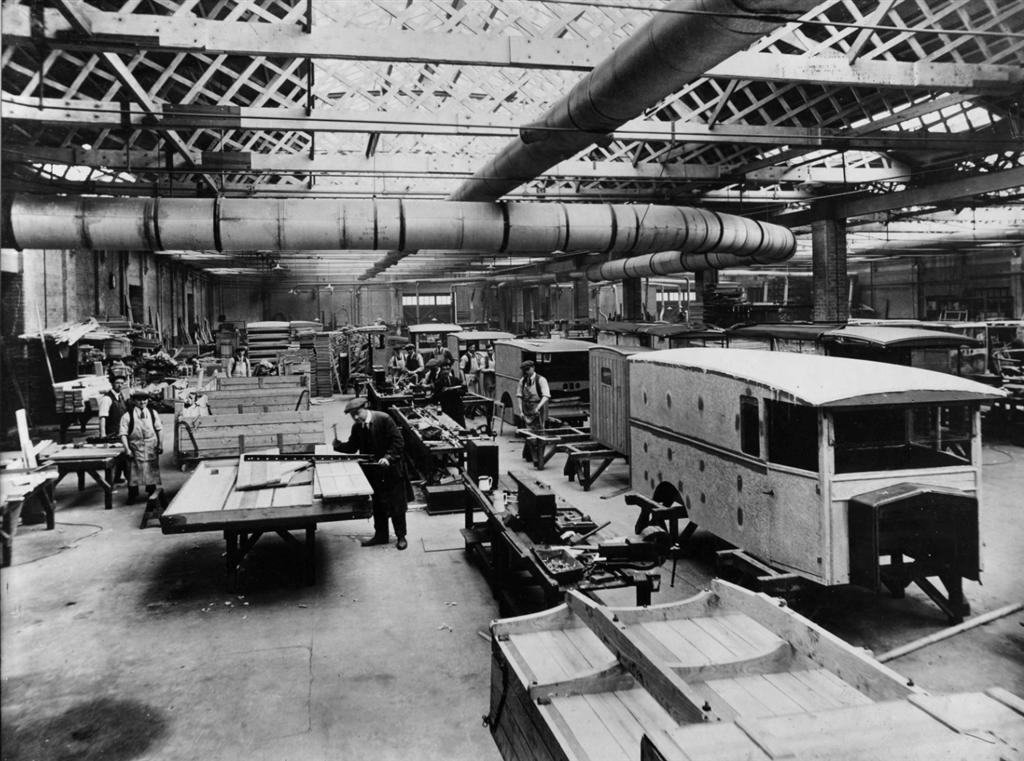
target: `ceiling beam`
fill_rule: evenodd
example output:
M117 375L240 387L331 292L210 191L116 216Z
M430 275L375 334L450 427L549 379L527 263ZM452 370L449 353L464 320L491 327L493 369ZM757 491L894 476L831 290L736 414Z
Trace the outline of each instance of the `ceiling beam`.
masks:
M391 29L370 30L339 23L319 24L308 32L292 23L259 23L205 20L190 15L170 16L102 12L75 0L60 0L60 9L44 11L44 39L49 47L89 52L146 50L209 55L271 56L339 60L366 60L587 71L609 56L615 47L607 41L586 42L553 38L536 38L490 35L463 35ZM1010 89L1024 83L1024 74L1019 66L921 61L851 60L837 50L834 55L801 55L758 52L739 52L708 71L707 77L737 80L784 81L809 84L932 89L944 91ZM32 43L30 11L24 4L3 7L2 24L4 44ZM91 34L82 33L83 25L91 29Z
M203 153L192 151L190 155L194 163L204 170L232 175L270 173L316 174L321 183L341 185L354 178L400 178L415 179L462 178L471 176L479 162L478 158L461 155L438 155L412 154L400 156L320 155L310 158L306 153L264 154L245 152ZM717 165L676 163L663 165L651 162L634 165L626 161L570 161L559 162L540 177L555 180L563 178L656 183L700 182L717 183L721 182L778 184L793 183L852 184L888 181L906 181L911 175L911 168L896 162L887 167L769 166L739 174ZM189 170L183 162L176 162L168 168L165 155L157 151L84 150L80 148L51 148L7 143L0 147L3 162L40 163L44 162L103 168L111 171L151 173L181 173ZM331 178L332 173L343 177Z
M1024 187L1024 166L999 172L992 172L935 183L888 194L874 195L838 202L833 201L816 205L809 209L772 215L771 221L791 227L800 227L822 218L836 218L849 219L881 212L905 208L950 203L981 195Z
M198 105L153 105L153 110L133 104L122 105L114 101L83 101L75 99L38 98L4 94L0 114L3 119L30 123L110 129L127 126L155 130L197 129L274 131L377 132L392 134L425 134L519 138L520 127L503 122L466 116L458 111L368 113L335 109L319 109L308 115L303 107L274 108ZM840 150L895 151L1020 151L1020 137L973 133L887 132L853 135L834 129L729 124L712 127L702 123L657 121L638 119L623 125L607 136L614 140L799 146ZM544 131L532 127L531 134Z

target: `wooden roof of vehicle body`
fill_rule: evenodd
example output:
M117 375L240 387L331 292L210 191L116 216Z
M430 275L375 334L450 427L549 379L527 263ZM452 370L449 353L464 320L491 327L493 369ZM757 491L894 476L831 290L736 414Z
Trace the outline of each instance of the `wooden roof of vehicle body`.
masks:
M422 333L449 333L462 331L462 327L458 324L442 323L424 323L422 324L414 324L408 326L408 333L411 335Z
M992 387L955 376L916 368L836 357L741 349L692 348L657 351L632 356L629 361L676 367L737 379L773 390L778 396L816 407L838 407L942 402L947 401L985 401L1000 398L1006 393Z
M638 331L643 334L659 337L666 337L687 336L695 338L716 339L725 339L728 331L711 326L696 327L687 323L671 323L669 324L655 324L642 326Z
M459 331L457 337L460 343L468 341L494 341L514 338L514 334L504 331L482 330L466 330Z
M961 346L983 346L983 341L963 334L927 328L864 325L848 326L824 332L820 339L825 343L850 343L868 345L886 349L893 348L911 349L916 348L957 348Z
M495 345L511 346L524 351L539 353L554 353L587 352L595 345L591 342L567 339L553 339L514 339L497 341Z

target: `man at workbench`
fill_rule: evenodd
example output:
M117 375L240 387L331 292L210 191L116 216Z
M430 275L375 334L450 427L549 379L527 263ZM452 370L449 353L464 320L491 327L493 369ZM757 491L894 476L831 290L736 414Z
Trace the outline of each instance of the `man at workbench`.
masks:
M403 462L404 442L402 432L388 413L368 410L366 398L357 397L346 403L344 411L352 416L354 422L348 442L335 439L332 444L335 451L346 453L370 455L373 459L373 463L367 463L364 471L374 491L372 499L373 507L374 535L360 543L363 547L389 543L388 521L390 516L397 537L396 546L399 551L407 548L406 529L407 491L409 487Z

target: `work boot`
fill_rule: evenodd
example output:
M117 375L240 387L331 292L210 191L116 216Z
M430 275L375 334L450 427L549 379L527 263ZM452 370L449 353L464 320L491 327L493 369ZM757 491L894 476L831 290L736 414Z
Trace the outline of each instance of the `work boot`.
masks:
M375 535L367 539L361 541L361 546L365 547L388 544L390 539L386 536Z
M396 544L396 548L401 551L406 549L408 545L405 536L400 536L402 537L398 537Z
M129 485L127 491L126 504L132 504L138 499L139 493L138 486Z

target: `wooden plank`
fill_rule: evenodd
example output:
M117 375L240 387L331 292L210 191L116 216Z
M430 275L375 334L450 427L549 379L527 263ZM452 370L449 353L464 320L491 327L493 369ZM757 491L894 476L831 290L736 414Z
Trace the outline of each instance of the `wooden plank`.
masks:
M199 511L222 510L228 495L233 488L237 471L237 465L228 461L201 463L179 490L162 515L162 519L177 515L185 515Z
M615 734L596 714L584 696L579 697L557 698L552 702L551 712L561 719L584 751L586 761L623 761L628 757ZM578 730L585 727L586 731Z
M717 579L712 582L713 591L730 607L745 613L787 641L800 653L815 663L831 671L863 693L875 700L898 698L921 692L918 688L909 686L906 679L872 658L863 651L853 647L797 613L779 606L778 601L763 594L753 594L732 584Z
M357 495L372 496L372 489L359 463L352 461L328 461L326 462L317 462L315 468L318 482L317 486L323 499L343 498Z
M665 662L648 648L630 639L613 619L611 613L591 602L575 591L568 591L567 596L568 605L616 655L630 673L640 680L667 712L681 722L706 721L723 715L713 705L709 711L701 707L705 704L685 682L668 669ZM732 718L728 714L723 718Z

